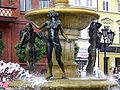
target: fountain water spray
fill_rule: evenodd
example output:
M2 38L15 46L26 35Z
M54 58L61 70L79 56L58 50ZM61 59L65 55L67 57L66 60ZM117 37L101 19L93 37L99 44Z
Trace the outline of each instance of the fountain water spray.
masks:
M5 82L17 80L22 80L31 84L33 88L35 85L39 85L47 81L45 79L44 77L39 75L39 76L35 74L29 74L29 71L24 69L25 68L19 67L21 66L17 63L10 62L6 63L2 60L0 62L0 82Z

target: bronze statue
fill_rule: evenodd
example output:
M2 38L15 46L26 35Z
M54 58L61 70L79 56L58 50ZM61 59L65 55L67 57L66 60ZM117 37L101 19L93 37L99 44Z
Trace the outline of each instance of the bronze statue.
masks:
M43 29L45 27L47 27L48 34L47 39L47 43L46 41L47 45L47 51L48 65L50 75L46 78L49 79L53 77L52 70L53 65L52 58L52 53L54 47L55 51L56 59L63 73L62 78L66 78L64 66L62 61L61 60L61 54L62 56L61 52L62 50L60 42L58 33L59 33L60 30L61 34L69 44L71 42L64 33L63 30L62 24L60 20L58 18L59 14L54 11L55 10L50 10L49 12L48 10L48 15L49 19L39 27L37 26L35 26L41 30L42 29L42 31L46 29Z
M89 56L88 57L88 64L86 69L87 73L87 76L93 76L93 69L95 65L96 59L96 49L98 46L97 47L98 43L98 33L97 35L98 31L98 30L101 26L101 24L97 22L93 22L90 24L89 31L89 37L90 37L89 41L90 45L88 49Z
M27 44L26 45L26 49L25 53L27 57L27 63L29 72L31 73L35 71L35 65L36 61L37 51L35 47L35 38L41 38L37 33L33 31L32 24L31 25L30 23L26 25L24 29L23 28L24 33L20 42L20 46L22 49L23 45Z

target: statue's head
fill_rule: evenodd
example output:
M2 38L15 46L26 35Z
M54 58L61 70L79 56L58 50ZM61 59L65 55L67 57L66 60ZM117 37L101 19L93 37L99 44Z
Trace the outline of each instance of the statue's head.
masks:
M54 10L50 10L49 12L48 10L48 15L47 15L49 18L54 17L55 17L55 18L59 16L59 14Z
M92 22L90 25L89 29L93 29L91 30L95 29L99 29L100 28L102 24L98 22Z

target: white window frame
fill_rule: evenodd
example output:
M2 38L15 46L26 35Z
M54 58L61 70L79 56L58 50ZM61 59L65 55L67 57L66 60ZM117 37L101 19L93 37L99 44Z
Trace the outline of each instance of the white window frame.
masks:
M103 0L102 3L103 7L102 5L102 10L105 11L109 11L110 7L109 9L109 0ZM104 1L104 5L103 3Z
M39 7L42 8L49 8L50 6L50 0L39 0Z
M120 2L118 2L118 12L120 12Z
M20 0L20 11L27 11L32 9L32 0Z
M120 27L118 27L119 35L119 45L120 43Z
M92 0L86 0L86 6L88 7L92 7Z
M81 0L69 0L69 5L77 6L81 6Z

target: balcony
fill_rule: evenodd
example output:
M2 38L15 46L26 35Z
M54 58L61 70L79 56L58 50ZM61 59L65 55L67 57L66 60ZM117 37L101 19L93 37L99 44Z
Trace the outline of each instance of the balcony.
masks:
M17 14L16 9L18 8L10 7L0 6L0 21L4 21L11 22L16 20L17 18Z

